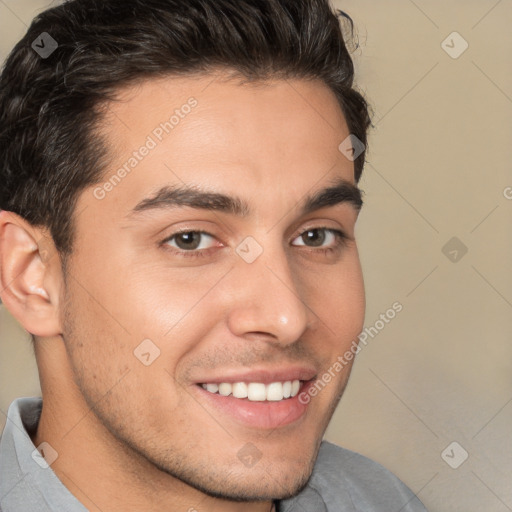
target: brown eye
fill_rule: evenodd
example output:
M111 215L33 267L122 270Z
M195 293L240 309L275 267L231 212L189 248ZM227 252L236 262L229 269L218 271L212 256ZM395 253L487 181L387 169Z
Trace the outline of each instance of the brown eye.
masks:
M208 245L208 239L213 240L214 237L204 232L198 231L185 231L183 232L176 233L168 238L165 242L175 248L185 251L192 251L200 249L207 249L212 245Z
M201 239L201 234L197 232L189 232L185 233L181 233L176 236L176 245L181 249L197 249L200 243Z
M342 243L346 238L343 232L333 229L320 227L322 228L313 228L305 231L294 240L295 245L311 247L315 247L334 248Z
M305 245L315 246L322 246L326 238L325 230L317 229L313 229L305 232L301 235L302 240L304 241Z

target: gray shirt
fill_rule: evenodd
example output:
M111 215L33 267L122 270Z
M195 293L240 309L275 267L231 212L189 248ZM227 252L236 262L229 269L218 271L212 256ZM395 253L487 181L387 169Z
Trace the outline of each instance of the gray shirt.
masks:
M414 493L390 472L374 461L328 442L323 441L310 479L305 489L294 498L279 502L278 512L427 512ZM14 401L9 408L7 422L0 443L0 512L87 512L86 508L71 494L39 454L29 436L36 431L42 407L42 398L21 398Z

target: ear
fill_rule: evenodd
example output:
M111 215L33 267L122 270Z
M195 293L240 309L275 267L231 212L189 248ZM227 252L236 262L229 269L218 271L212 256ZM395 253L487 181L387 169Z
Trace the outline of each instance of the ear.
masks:
M0 214L0 298L8 310L29 333L41 337L58 336L61 332L59 313L59 297L62 279L59 254L46 230L34 227L24 219L15 213L3 210Z

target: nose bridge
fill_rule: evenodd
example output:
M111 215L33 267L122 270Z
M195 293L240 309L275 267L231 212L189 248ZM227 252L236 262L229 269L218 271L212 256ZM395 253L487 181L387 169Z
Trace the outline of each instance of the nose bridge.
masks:
M249 333L262 333L270 335L277 341L283 344L290 344L297 340L306 329L310 320L310 312L305 302L300 285L292 274L288 258L282 246L273 248L267 247L253 260L245 259L243 251L244 247L242 242L237 251L241 255L236 267L233 278L238 288L233 297L228 316L229 329L237 336L243 336ZM249 252L255 249L249 246Z

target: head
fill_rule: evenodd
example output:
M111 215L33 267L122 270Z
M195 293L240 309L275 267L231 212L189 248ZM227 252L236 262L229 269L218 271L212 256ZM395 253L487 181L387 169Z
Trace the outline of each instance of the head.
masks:
M143 0L71 0L40 14L9 56L0 79L0 264L2 301L34 338L44 400L56 412L91 410L82 428L123 453L134 467L142 464L210 495L235 500L260 500L294 495L304 486L311 472L322 437L347 382L352 363L333 371L333 365L350 347L363 325L364 293L354 228L362 202L357 185L363 170L365 151L354 159L338 147L352 134L365 146L369 119L366 102L353 86L353 65L340 28L340 19L324 0ZM211 394L202 384L301 381L302 393L329 371L330 381L304 405L288 399L257 402ZM30 45L47 32L59 45L44 59Z

